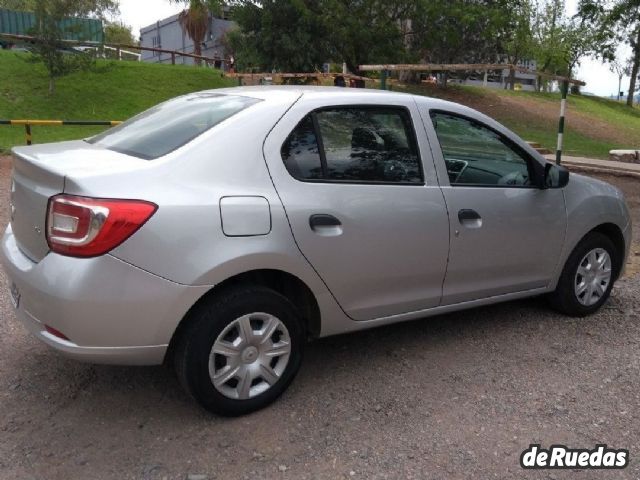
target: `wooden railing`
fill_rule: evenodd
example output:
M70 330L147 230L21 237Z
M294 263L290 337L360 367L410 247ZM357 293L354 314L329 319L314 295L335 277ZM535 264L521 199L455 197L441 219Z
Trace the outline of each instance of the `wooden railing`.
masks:
M98 49L104 46L110 47L116 51L116 56L120 59L122 50L125 49L129 50L148 51L159 53L165 53L171 55L171 60L172 64L176 64L176 57L181 56L203 61L208 64L212 64L217 61L224 61L225 59L221 57L210 57L183 52L177 50L173 50L135 45L123 44L105 44L94 42L86 42L71 40L62 40L60 43L71 46L79 46L92 47ZM0 33L0 37L22 42L36 43L40 40L37 37L24 35L4 34Z

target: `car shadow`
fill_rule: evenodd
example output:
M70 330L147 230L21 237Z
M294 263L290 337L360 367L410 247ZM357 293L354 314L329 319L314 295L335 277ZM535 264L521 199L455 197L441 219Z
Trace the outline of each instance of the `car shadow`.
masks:
M286 395L287 403L294 402L297 396L321 391L331 386L336 372L348 370L354 377L365 378L372 367L380 363L396 368L409 358L416 359L428 365L431 361L430 351L442 352L442 348L461 348L466 340L491 341L496 336L507 334L523 322L554 322L557 318L540 299L524 300L394 324L363 331L316 340L307 344L302 368ZM34 339L27 337L28 348L22 348L16 355L12 370L19 373L9 382L22 397L40 404L50 415L67 408L74 403L88 402L93 398L97 400L96 410L107 422L114 417L122 418L128 411L134 413L136 405L144 405L145 411L179 408L183 415L193 415L198 418L208 414L197 407L191 398L183 392L172 370L166 366L144 367L97 365L84 364L61 357ZM122 408L97 408L100 403L122 403Z

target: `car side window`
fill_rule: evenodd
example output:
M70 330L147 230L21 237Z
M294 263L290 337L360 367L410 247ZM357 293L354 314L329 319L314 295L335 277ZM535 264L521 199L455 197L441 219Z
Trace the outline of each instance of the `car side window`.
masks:
M507 187L522 187L531 185L531 178L529 170L529 163L525 154L512 147L511 142L505 137L491 129L475 121L459 116L447 113L437 112L431 112L431 118L442 150L448 173L451 186L484 186Z
M343 107L318 110L310 114L301 121L285 142L281 152L284 163L291 175L300 180L355 183L399 183L418 184L423 183L423 178L418 150L409 112L402 108L392 107Z
M281 155L287 169L292 176L301 180L323 179L323 172L317 137L315 132L313 120L311 116L307 116L300 122L284 143L281 149Z

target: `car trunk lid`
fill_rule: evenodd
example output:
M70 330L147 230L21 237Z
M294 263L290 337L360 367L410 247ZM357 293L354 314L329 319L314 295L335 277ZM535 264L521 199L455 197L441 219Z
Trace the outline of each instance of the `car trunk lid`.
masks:
M64 192L70 177L74 179L135 168L147 162L79 141L14 148L12 152L14 157L11 191L11 225L18 245L22 252L35 262L39 262L49 251L46 235L46 224L47 208L50 197Z

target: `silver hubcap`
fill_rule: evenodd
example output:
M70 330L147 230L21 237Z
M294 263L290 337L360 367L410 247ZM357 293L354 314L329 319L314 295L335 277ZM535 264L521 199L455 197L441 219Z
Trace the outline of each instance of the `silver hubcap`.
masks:
M580 263L575 277L574 288L575 294L579 302L585 306L591 306L597 303L604 295L608 288L611 281L612 271L612 265L611 258L607 251L601 248L597 248L589 252Z
M209 358L209 374L216 390L228 398L245 400L254 397L266 391L277 382L285 370L291 353L291 342L288 330L278 318L270 314L256 312L238 318L232 322L223 330L214 343Z

